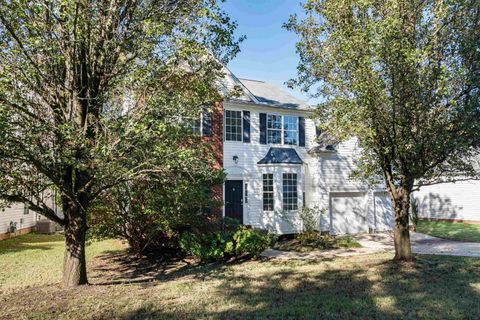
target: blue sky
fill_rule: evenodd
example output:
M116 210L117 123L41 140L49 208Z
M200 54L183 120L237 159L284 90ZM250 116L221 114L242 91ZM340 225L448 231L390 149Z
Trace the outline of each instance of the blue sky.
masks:
M298 90L289 90L284 83L297 75L298 56L295 51L295 44L298 38L295 34L282 28L282 24L286 22L291 14L301 12L300 0L227 0L222 6L232 19L238 21L237 35L246 35L247 39L241 44L241 51L234 60L229 63L228 67L237 77L267 81L285 89L294 95L313 104L313 100L308 101L308 96Z

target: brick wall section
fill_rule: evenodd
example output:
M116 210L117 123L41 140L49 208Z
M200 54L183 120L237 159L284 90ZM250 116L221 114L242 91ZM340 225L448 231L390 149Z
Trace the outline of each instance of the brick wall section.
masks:
M214 168L217 169L223 169L223 127L224 111L222 102L216 102L212 110L212 137L203 137L204 141L212 142L212 147L216 161ZM213 188L212 192L214 200L221 202L223 202L223 185L220 185ZM213 213L221 218L222 215L222 207L218 207L213 209Z

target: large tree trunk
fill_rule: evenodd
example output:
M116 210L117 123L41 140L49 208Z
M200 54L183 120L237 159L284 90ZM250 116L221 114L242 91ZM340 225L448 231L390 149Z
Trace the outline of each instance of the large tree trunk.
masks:
M410 200L411 188L407 186L402 186L397 190L396 195L393 199L394 213L394 218L395 222L394 227L394 232L395 260L404 261L412 261L413 257L411 247L409 228L409 218Z
M89 283L88 282L87 277L85 251L86 229L86 215L78 208L69 208L67 211L68 222L65 228L65 237L66 245L64 257L63 278L63 287L73 287Z

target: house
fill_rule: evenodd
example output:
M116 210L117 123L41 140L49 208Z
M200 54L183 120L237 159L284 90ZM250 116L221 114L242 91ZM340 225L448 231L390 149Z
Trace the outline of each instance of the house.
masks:
M427 220L447 221L480 224L480 207L477 200L480 199L480 181L473 180L467 181L460 181L453 183L445 183L421 187L420 191L416 192L414 196L417 204L417 213L419 218Z
M28 205L21 203L14 203L4 207L0 207L0 240L1 240L25 234L36 230L43 233L52 233L60 228L58 225L37 213L28 207ZM54 201L54 195L48 192L42 192L42 196L46 205L53 209L58 214L60 210Z
M32 231L36 224L37 220L37 214L33 211L29 209L26 205L19 203L15 203L0 210L0 240L6 239L11 237L28 233Z
M340 143L318 132L312 116L313 110L309 105L278 88L263 81L239 79L225 68L226 76L221 85L226 97L234 88L238 94L214 105L211 109L203 112L194 130L202 135L204 141L209 141L212 145L218 168L224 168L228 178L223 185L213 189L213 197L224 202L224 207L216 209L218 214L237 219L244 224L282 234L299 232L301 228L299 213L303 207L314 208L319 212L318 229L334 234L357 233L391 230L393 226L392 208L388 195L382 187L371 188L364 183L351 179L350 175L355 166L355 160L359 150L358 140L354 139ZM26 219L28 215L21 204L17 209L7 210L8 214L0 214L1 233L7 233L10 222L16 222L22 229L33 227L35 219Z
M224 201L223 214L240 220L243 224L258 228L267 229L281 234L298 232L302 226L297 213L304 207L321 209L318 229L335 234L356 233L391 230L394 226L391 203L385 189L380 187L371 189L364 183L351 179L350 174L355 167L355 159L359 149L358 142L355 138L340 144L318 133L314 121L311 117L313 111L310 106L280 89L263 81L240 79L228 71L226 82L226 89L236 86L241 89L241 94L222 103L223 116L217 118L223 119L222 137L216 139L223 142L223 157L222 164L227 175L227 179L224 185L223 196Z

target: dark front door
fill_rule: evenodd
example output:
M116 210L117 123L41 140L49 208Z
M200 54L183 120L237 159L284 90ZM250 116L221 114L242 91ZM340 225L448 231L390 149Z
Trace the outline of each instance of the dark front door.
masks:
M236 219L243 224L243 184L242 180L227 180L225 183L225 216Z

